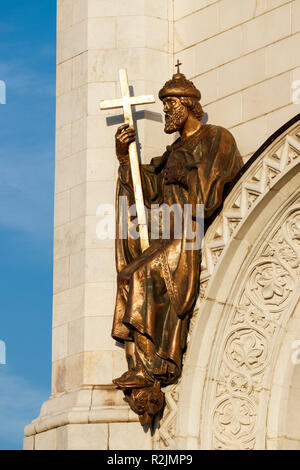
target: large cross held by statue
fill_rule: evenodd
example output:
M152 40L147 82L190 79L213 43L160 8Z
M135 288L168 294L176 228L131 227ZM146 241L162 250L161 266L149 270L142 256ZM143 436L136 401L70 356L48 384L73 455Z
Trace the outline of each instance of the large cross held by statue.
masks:
M145 251L149 246L149 242L147 220L144 202L139 165L138 155L136 142L132 142L129 147L129 154L132 177L136 206L139 230L142 251ZM120 79L122 98L103 101L100 102L100 108L103 110L108 109L123 108L124 112L124 119L125 123L132 127L134 126L131 106L154 103L155 103L155 99L153 95L148 95L136 97L130 97L127 69L123 69L119 71Z

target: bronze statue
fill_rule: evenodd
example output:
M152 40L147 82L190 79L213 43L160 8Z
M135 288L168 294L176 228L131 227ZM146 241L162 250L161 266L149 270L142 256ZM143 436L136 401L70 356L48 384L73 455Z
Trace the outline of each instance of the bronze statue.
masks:
M112 382L124 391L131 408L139 415L141 424L149 424L163 406L164 398L161 387L177 382L181 373L183 352L185 348L189 322L198 293L200 270L200 249L187 249L188 240L183 230L181 239L174 236L175 215L171 219L170 239L151 239L149 248L142 253L139 240L129 237L119 237L121 227L132 220L128 214L122 219L117 217L116 259L118 276L117 296L112 333L113 339L125 344L128 371ZM140 166L145 205L150 212L152 204L184 205L189 204L192 208L192 219L195 228L199 222L195 214L197 204L204 204L204 217L210 217L222 203L224 185L232 181L243 165L234 139L230 132L221 127L202 124L203 112L200 102L201 93L180 71L177 63L178 70L171 80L167 82L158 94L163 103L165 116L165 133L180 132L180 137L159 157L153 158L150 164ZM128 152L129 144L135 140L135 129L124 123L116 132L116 153L120 163L117 190L117 206L120 196L126 196L130 205L135 204Z

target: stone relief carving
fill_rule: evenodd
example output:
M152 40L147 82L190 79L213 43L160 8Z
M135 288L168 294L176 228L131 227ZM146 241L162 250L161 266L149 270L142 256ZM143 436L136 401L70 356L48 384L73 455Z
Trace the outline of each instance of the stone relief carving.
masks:
M264 375L285 320L286 313L293 299L299 292L300 274L299 270L300 260L300 247L297 247L297 239L293 238L295 231L289 236L289 228L294 225L300 215L300 197L293 211L288 213L280 227L276 229L271 238L265 242L255 262L249 268L239 300L231 319L226 328L228 332L224 347L220 348L219 356L221 362L220 373L215 392L215 402L213 414L213 446L217 449L226 449L233 448L248 449L256 448L257 418L261 387L257 384L263 384L265 379Z
M254 439L249 439L249 436L253 435L255 428L255 422L256 414L254 405L248 398L235 398L234 400L226 399L224 401L220 402L214 413L214 424L216 432L216 441L218 449L224 448L221 443L224 438L224 436L228 443L225 447L227 449L231 449L230 442L236 439L236 436L245 437L247 440L247 448L252 450ZM218 436L220 436L220 440L218 440Z

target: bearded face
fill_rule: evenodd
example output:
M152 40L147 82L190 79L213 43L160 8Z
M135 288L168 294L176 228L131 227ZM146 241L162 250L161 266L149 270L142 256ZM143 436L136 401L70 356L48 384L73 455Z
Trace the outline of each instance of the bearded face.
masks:
M188 111L186 107L181 103L179 97L166 97L163 101L164 106L165 118L165 131L167 134L171 134L175 132L180 131L183 127L188 117Z

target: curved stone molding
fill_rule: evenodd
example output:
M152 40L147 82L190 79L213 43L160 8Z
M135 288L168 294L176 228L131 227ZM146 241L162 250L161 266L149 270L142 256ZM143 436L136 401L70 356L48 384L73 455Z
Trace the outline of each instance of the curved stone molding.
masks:
M200 296L190 329L190 338L186 355L181 382L171 391L166 393L166 410L158 432L160 440L156 447L167 448L246 449L265 448L265 427L269 381L278 346L284 334L284 328L299 296L300 258L300 236L299 231L300 201L295 199L299 185L300 143L300 125L298 119L267 146L264 150L248 167L225 201L223 209L208 230L204 240ZM178 407L170 394L178 395Z
M212 422L210 426L212 441L209 446L215 449L251 449L264 447L264 442L260 442L258 431L265 421L261 419L265 414L262 410L265 391L270 389L269 376L276 354L276 346L281 343L285 325L299 296L300 280L300 246L296 246L287 235L287 227L300 217L300 196L277 222L277 226L271 235L265 240L247 271L238 282L233 294L238 300L236 305L230 305L225 313L227 321L223 328L223 334L219 336L217 350L214 359L218 371L207 387L207 396ZM300 240L300 226L296 229ZM239 284L243 286L238 295Z
M287 331L279 348L272 373L270 392L270 397L268 403L266 426L266 449L290 449L299 450L300 446L299 439L299 395L298 391L299 387L299 349L295 349L295 344L299 345L300 331L300 299L291 315L286 327Z

